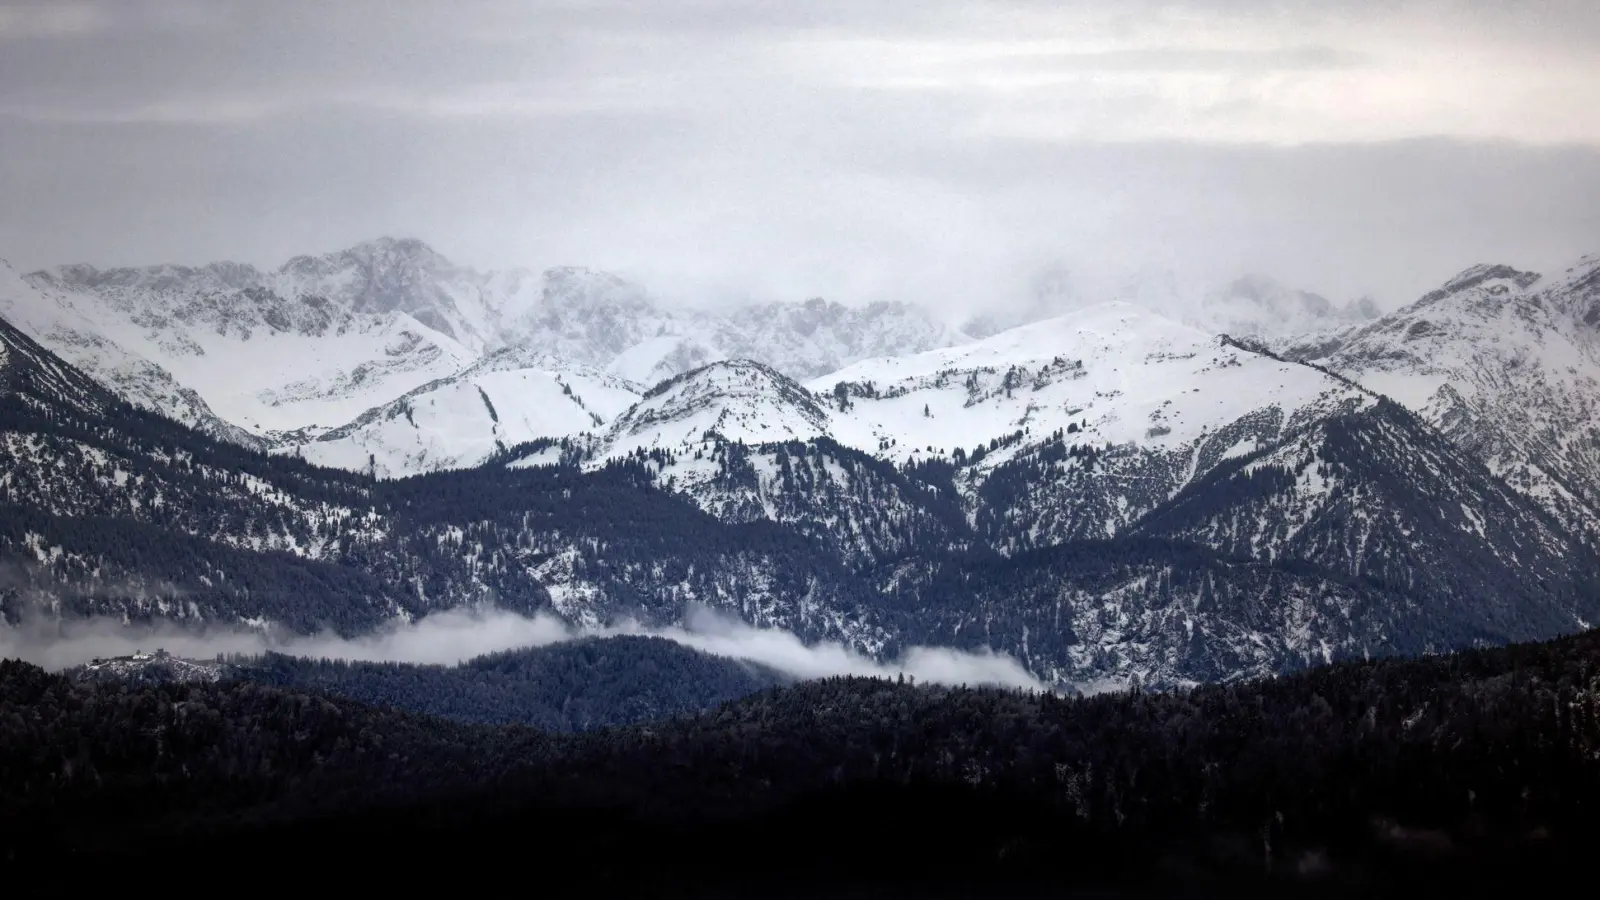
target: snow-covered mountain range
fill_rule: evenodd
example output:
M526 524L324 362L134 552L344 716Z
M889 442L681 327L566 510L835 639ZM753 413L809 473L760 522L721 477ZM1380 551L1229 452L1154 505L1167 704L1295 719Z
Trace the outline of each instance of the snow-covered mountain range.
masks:
M350 336L379 321L466 357L461 369L419 382L333 428L303 429L267 455L213 429L211 438L118 401L156 405L97 371L91 379L32 332L97 364L111 357L61 335L103 324L113 304L8 277L9 307L32 311L31 329L0 323L0 560L11 574L0 590L0 618L94 616L357 632L474 603L553 613L576 625L677 623L693 603L884 658L914 643L1008 652L1042 679L1081 686L1240 677L1343 656L1427 650L1556 634L1600 621L1599 559L1590 531L1598 267L1592 258L1548 279L1495 266L1468 271L1411 306L1362 327L1339 321L1313 339L1248 339L1194 327L1132 302L1106 302L962 343L864 358L810 378L758 360L716 359L647 386L613 368L640 344L597 342L613 321L650 322L649 301L603 276L539 275L539 284L598 285L600 315L544 325L545 346L475 344L479 326L377 290L340 294L337 315L270 327L260 304L250 338L216 310L131 304L148 327L126 341L185 333L237 343ZM825 303L760 315L796 343L843 329ZM605 366L572 361L582 346Z
M749 359L801 383L827 377L846 367L969 344L971 336L914 307L884 302L856 308L818 299L750 306L719 313L663 308L641 288L607 273L577 268L480 272L455 265L420 241L383 238L331 254L297 257L273 271L235 263L99 270L82 264L22 276L0 267L0 316L135 404L239 445L298 455L315 462L387 476L474 465L529 440L602 432L655 385L715 362ZM1338 308L1319 297L1252 276L1186 305L1168 279L1139 281L1135 305L1203 331L1266 336L1327 335L1371 315L1371 306ZM968 324L988 337L1069 308L1072 319L1097 315L1075 296L1065 272L1040 278L1036 302Z
M889 463L894 471L938 471L946 498L995 550L1010 556L1073 541L1156 534L1212 545L1246 558L1306 558L1346 572L1395 571L1454 554L1458 534L1504 543L1494 552L1559 569L1571 539L1569 530L1546 520L1545 496L1520 494L1482 467L1490 463L1372 390L1329 370L1288 360L1261 348L1195 330L1121 302L1016 329L961 347L859 363L804 385L749 362L712 364L654 389L606 431L583 442L592 469L620 459L648 458L659 483L689 497L714 515L784 521L850 522L853 514L829 499L808 508L804 496L792 496L791 452L771 446L825 442ZM1215 518L1204 497L1220 491L1236 507L1238 493L1264 492L1262 508ZM853 523L834 539L863 534L853 552L863 558L882 558L867 529ZM852 483L865 476L834 463L820 477ZM732 473L728 445L738 445L742 476Z
M1083 445L1166 449L1197 446L1241 419L1275 407L1284 419L1373 403L1371 395L1315 369L1263 355L1123 303L1112 303L1007 331L983 340L946 349L860 362L802 385L767 367L743 362L717 363L678 377L652 391L602 435L597 459L623 457L642 449L667 451L681 457L722 441L755 444L823 438L904 465L929 460L969 461L983 473L1062 434ZM1257 449L1244 439L1226 450L1235 455Z
M101 270L77 264L21 276L7 268L0 272L0 315L131 401L223 438L255 447L290 445L353 424L419 388L453 377L479 378L485 365L507 372L503 350L524 358L554 360L576 373L592 370L645 386L716 360L754 358L797 377L812 377L865 357L921 351L962 341L966 337L910 305L882 303L859 309L819 300L749 307L726 313L663 309L640 288L609 274L576 268L480 272L457 266L417 240L381 239L328 255L297 257L274 271L234 263Z
M1262 328L1235 331L1279 336L1254 342L1206 331L1125 302L1101 304L948 348L861 361L803 384L756 363L716 363L683 375L649 392L606 428L582 428L591 466L649 450L670 454L670 476L681 491L712 478L714 446L824 439L901 466L933 463L957 465L964 491L974 497L1013 460L1027 459L1059 436L1100 456L1101 478L1056 477L1009 498L1006 519L1031 523L1018 534L1019 548L1067 539L1114 535L1228 460L1265 452L1286 436L1389 399L1408 411L1577 534L1596 534L1600 493L1600 258L1589 256L1558 276L1544 277L1503 267L1475 266L1403 310L1358 326L1375 310L1357 303L1342 312L1310 294L1267 290L1260 282L1238 283L1227 309L1261 308ZM1284 311L1307 311L1326 326L1322 333L1292 337L1274 324L1295 319ZM1106 491L1107 476L1122 486Z
M609 274L576 268L479 272L457 266L419 241L382 239L331 254L298 257L271 272L235 263L102 270L71 265L22 277L0 265L0 316L131 402L225 440L383 477L471 466L533 440L582 437L593 460L616 459L638 450L699 448L707 436L750 444L822 438L901 464L985 450L975 481L1046 436L1073 428L1083 442L1193 458L1210 435L1275 408L1286 422L1312 402L1364 403L1352 383L1413 410L1568 525L1585 531L1600 528L1600 434L1595 407L1600 376L1593 257L1549 279L1501 266L1475 266L1407 308L1383 317L1369 299L1342 304L1253 275L1190 298L1169 273L1152 272L1129 282L1112 303L1089 303L1060 269L1040 276L1034 303L967 323L980 341L915 308L888 303L853 309L818 299L713 313L662 308L641 288ZM1222 334L1248 339L1287 362L1217 343ZM1136 502L1108 520L1132 521L1145 506Z
M8 463L0 487L9 518L0 545L27 590L0 592L0 614L14 618L24 595L56 612L354 630L485 600L590 626L627 618L670 625L691 601L882 656L911 641L1003 650L1044 678L1080 684L1138 676L1164 683L1278 670L1297 661L1554 634L1600 620L1594 577L1600 501L1600 257L1545 277L1504 266L1476 266L1390 315L1250 276L1184 304L1172 282L1151 277L1108 303L1074 297L1063 275L1036 305L973 324L980 340L906 305L850 308L818 300L717 312L670 310L619 277L581 269L479 273L456 266L418 242L385 240L264 271L240 265L104 270L75 266L24 276L0 266L0 437ZM445 470L433 479L380 480Z

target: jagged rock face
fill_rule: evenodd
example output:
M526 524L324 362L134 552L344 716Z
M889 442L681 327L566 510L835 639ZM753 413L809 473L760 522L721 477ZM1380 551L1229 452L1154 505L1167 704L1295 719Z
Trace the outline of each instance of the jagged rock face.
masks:
M1600 534L1600 334L1596 295L1600 259L1588 257L1559 276L1543 277L1504 266L1480 266L1467 270L1408 307L1338 339L1295 346L1288 354L1326 367L1390 397L1418 413L1460 447L1480 459L1509 484L1547 509L1570 528Z
M272 279L279 293L298 299L322 298L356 316L406 313L424 325L471 348L482 349L489 325L483 304L470 273L463 273L421 241L382 239L330 255L318 257L300 256L286 263Z
M864 358L910 353L958 343L966 338L910 305L882 302L857 309L816 298L799 303L772 303L720 313L667 310L655 306L640 288L608 274L581 269L559 269L548 272L539 302L507 325L504 341L611 372L647 386L724 359L745 359L761 362L793 378L811 378Z
M259 330L314 336L352 327L363 318L403 312L433 330L470 347L485 343L482 303L474 294L474 274L460 270L420 241L384 238L323 256L299 256L270 272L245 264L222 262L196 268L170 265L102 270L86 265L66 266L29 276L37 288L90 295L99 303L130 315L136 323L159 332L177 325L200 326L245 337Z
M503 325L500 335L501 343L596 368L606 368L626 352L649 340L680 335L684 327L677 317L657 309L646 293L639 287L610 274L577 267L548 269L537 289L536 299ZM622 372L623 377L632 377L633 373Z

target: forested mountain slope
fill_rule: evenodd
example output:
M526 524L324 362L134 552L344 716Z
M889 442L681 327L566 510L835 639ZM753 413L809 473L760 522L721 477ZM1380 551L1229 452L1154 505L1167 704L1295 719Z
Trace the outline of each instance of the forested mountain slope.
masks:
M456 721L487 724L522 724L550 731L574 731L651 721L704 710L789 681L776 672L752 663L708 655L660 637L621 636L580 640L488 655L452 666L307 659L278 654L231 659L224 668L223 675L289 689L319 692L367 704L426 714Z

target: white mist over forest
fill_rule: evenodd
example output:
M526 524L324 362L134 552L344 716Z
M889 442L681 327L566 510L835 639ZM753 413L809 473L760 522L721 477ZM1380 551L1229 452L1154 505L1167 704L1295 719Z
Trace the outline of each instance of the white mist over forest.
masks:
M453 665L485 654L587 638L626 634L657 636L712 655L759 663L798 680L843 675L886 677L908 676L921 682L1043 689L1043 685L1009 655L934 647L912 647L898 660L879 662L836 642L806 643L783 629L754 627L701 607L690 611L683 627L649 628L629 623L610 628L576 629L550 615L527 617L503 610L462 608L435 613L411 623L394 622L357 638L344 638L329 634L275 636L259 631L219 628L197 629L169 622L133 627L110 620L73 620L0 629L0 658L18 658L55 670L104 658L162 649L182 658L209 659L221 654L257 655L268 651L312 658Z

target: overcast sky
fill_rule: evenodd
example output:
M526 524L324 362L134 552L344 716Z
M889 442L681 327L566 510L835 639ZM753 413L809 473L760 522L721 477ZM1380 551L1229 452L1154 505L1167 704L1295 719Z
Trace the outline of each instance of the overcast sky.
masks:
M917 300L967 310L1008 300L1039 266L1066 266L1086 290L1100 291L1136 269L1169 267L1198 282L1256 270L1341 298L1370 292L1393 308L1479 260L1548 269L1600 248L1600 9L1596 0L953 2L646 0L639 2L194 0L0 2L0 254L24 270L77 260L105 265L235 259L267 265L384 234L419 237L459 263L485 267L585 264L624 272L666 296Z

